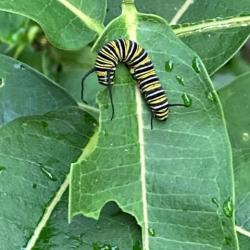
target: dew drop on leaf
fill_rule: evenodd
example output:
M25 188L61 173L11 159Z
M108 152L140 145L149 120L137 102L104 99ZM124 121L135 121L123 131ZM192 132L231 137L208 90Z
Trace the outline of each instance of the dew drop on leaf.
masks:
M49 170L40 163L39 162L39 166L43 174L48 178L53 181L56 181L57 179Z
M2 166L0 166L0 174L2 174L2 172L6 170L6 168Z
M183 101L186 106L188 107L192 106L192 100L190 96L186 93L183 93L182 96Z
M105 128L103 131L103 135L106 136L108 136L109 135L107 130Z
M148 232L150 236L155 236L155 230L152 228L148 228Z
M48 123L44 121L41 122L41 123L43 127L43 128L47 128L48 127Z
M197 57L194 57L192 63L192 68L197 72L195 73L200 73L201 71L199 61Z
M120 249L116 246L113 246L109 244L103 244L99 242L96 242L92 244L92 249L95 250L118 250Z
M165 71L170 72L173 70L173 62L170 60L168 60L165 64Z
M230 245L232 240L231 239L230 237L226 236L224 238L224 244L226 245Z
M215 102L216 101L216 97L214 92L208 92L207 95L207 97L210 101Z
M20 63L15 63L14 66L15 69L20 69L24 70L25 69L23 65Z
M4 78L0 78L0 88L4 87L5 83L5 79Z
M245 142L249 141L250 138L249 133L245 132L242 134L242 140Z
M184 87L184 78L180 76L176 76L176 78L179 84L183 85Z
M213 198L211 199L212 203L213 203L218 207L219 207L219 203L217 199L215 198Z
M228 217L232 217L233 213L233 205L232 198L230 197L226 199L223 204L223 210L224 214Z

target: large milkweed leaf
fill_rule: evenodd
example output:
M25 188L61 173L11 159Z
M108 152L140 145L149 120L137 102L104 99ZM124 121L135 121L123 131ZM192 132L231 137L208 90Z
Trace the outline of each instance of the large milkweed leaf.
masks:
M67 216L68 198L68 192L65 192L57 206L55 208L48 222L42 231L35 245L32 249L37 250L71 250L75 249L88 250L96 250L105 249L115 250L124 249L133 250L131 249L139 250L141 245L140 230L134 219L130 216L124 213L113 203L108 203L103 210L98 221L81 216L76 216L73 220L71 224L68 224ZM139 248L132 248L137 247Z
M79 248L86 250L92 250L95 246L105 247L121 245L123 249L131 249L140 243L140 231L134 220L129 216L123 213L113 204L108 204L103 210L99 221L77 216L69 226L67 218L67 191L68 181L67 176L71 162L75 161L93 133L95 122L88 114L76 107L70 107L40 116L32 116L19 118L0 128L0 191L0 227L4 230L0 230L0 249L9 250L31 249L38 250L69 250Z
M81 1L75 0L35 0L37 1L28 0L24 1L20 0L11 1L7 0L2 0L0 3L0 10L16 13L30 18L40 24L50 42L56 47L69 50L72 49L78 49L83 47L94 39L96 35L101 33L103 28L102 24L106 11L106 0L101 1L97 0L85 0Z
M75 161L93 133L95 120L85 112L76 107L72 107L39 116L22 117L8 123L0 128L0 191L0 201L1 205L0 210L0 227L5 230L0 230L0 235L1 249L20 249L24 247L31 249L39 232L43 227L48 217L68 185L68 181L67 176L71 162Z
M250 185L249 181L250 175L250 127L249 128L250 120L249 114L250 110L249 98L250 92L249 82L250 76L250 72L237 78L230 84L219 91L222 102L228 129L233 151L234 174L236 194L236 224L239 235L240 249L245 250L249 249L250 241L250 223L249 219L250 201Z
M173 27L176 34L189 46L199 54L205 65L209 74L213 74L215 72L229 60L239 49L244 43L248 37L250 32L250 17L249 13L250 7L250 0L241 0L237 1L231 0L215 0L211 1L207 0L200 1L194 0L177 0L173 1L169 0L157 0L153 1L147 0L137 0L136 5L141 12L151 13L159 15L166 19L171 25L180 24L180 26ZM119 7L122 1L112 0L108 0L108 11L106 19L110 20L114 17L119 15L121 11ZM244 17L240 15L245 15Z
M142 234L144 242L144 249L210 249L237 249L237 242L234 230L234 215L230 204L234 201L234 194L233 190L231 152L220 104L202 63L195 53L178 40L164 20L152 15L138 14L131 3L123 5L123 14L109 25L95 47L99 48L104 42L123 37L138 41L148 52L152 59L161 80L163 87L168 90L170 103L180 102L182 93L188 93L193 102L192 108L173 109L167 122L154 122L154 130L150 130L150 113L143 103L137 88L126 70L119 70L116 75L116 81L112 91L115 105L115 118L110 122L111 110L109 104L109 99L106 91L97 96L100 109L100 127L80 158L72 167L71 177L69 214L70 218L79 213L89 217L98 218L101 209L105 203L111 200L116 202L125 211L135 216L138 222L142 227Z
M65 106L75 106L76 102L61 88L35 70L24 64L14 59L0 54L0 124L8 122L18 117L28 115L44 114L49 111L59 109Z

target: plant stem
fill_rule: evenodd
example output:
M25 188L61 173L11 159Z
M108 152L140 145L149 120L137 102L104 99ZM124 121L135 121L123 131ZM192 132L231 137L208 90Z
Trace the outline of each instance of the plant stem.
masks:
M126 4L134 4L134 0L123 0L123 2L121 3Z

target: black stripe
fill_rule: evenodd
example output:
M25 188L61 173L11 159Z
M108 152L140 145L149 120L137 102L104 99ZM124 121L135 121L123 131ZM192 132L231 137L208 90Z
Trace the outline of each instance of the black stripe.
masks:
M136 66L138 64L142 61L148 56L147 53L144 54L142 58L140 58L144 52L146 51L143 49L142 49L140 54L133 60L133 62L128 65L131 67ZM139 61L138 58L139 58L141 59Z
M122 52L123 55L122 60L125 60L126 56L125 44L123 43L125 43L123 39L119 39L122 49L123 54Z
M107 44L107 46L111 51L112 49L112 51L116 56L117 60L119 60L119 57L116 51L115 50L114 46L111 45L113 44Z
M138 46L136 42L130 41L132 43L130 44L131 46L129 46L129 51L132 49L132 44L134 44L133 50L131 54L127 59L128 64L129 63L131 59L134 55L136 51Z
M107 60L112 62L112 63L116 65L116 62L112 59L105 55L102 51L103 50L99 51L98 56L100 57L98 58L103 58Z
M156 89L151 93L145 93L145 96L146 100L150 100L154 99L158 97L162 97L165 96L165 91L163 89L159 88L160 89ZM151 96L147 96L151 94L152 94Z

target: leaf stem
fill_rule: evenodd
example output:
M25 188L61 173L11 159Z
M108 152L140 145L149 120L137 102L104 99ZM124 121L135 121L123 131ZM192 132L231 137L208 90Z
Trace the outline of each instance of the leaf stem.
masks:
M134 4L134 0L123 0L122 4Z

